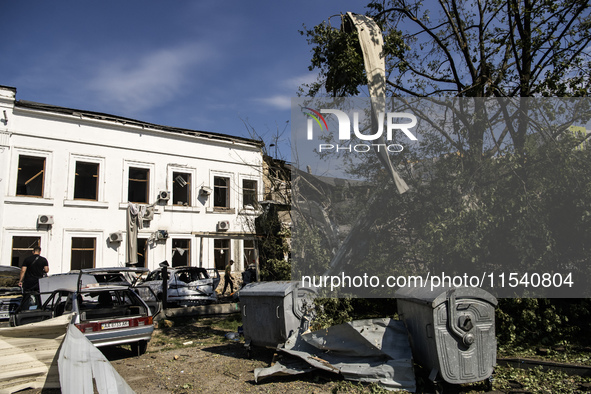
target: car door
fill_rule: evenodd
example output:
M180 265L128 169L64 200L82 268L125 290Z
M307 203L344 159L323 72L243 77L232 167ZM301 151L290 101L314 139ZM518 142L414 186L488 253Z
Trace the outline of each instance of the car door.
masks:
M50 319L55 316L52 308L44 308L44 304L42 302L42 295L37 293L32 293L24 295L20 305L11 317L11 326L19 326L42 321ZM53 300L58 293L59 292L53 292L47 301Z
M152 316L156 315L161 311L162 307L161 299L160 301L155 293L149 285L145 284L134 285L133 289L148 306L151 312Z
M151 272L144 281L134 287L144 286L148 285L155 294L156 294L159 299L162 299L162 273L160 269L158 269Z
M218 286L220 282L220 276L219 271L215 268L206 268L206 270L209 276L213 281L213 290L215 290Z

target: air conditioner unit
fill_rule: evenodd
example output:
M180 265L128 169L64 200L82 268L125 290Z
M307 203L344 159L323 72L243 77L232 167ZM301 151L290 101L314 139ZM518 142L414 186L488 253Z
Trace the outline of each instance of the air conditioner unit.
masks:
M169 191L160 191L158 195L158 200L164 201L168 201L169 200L171 196L171 192Z
M187 181L180 175L179 174L176 178L175 176L175 180L181 187L185 187L187 185Z
M205 196L209 196L212 192L212 190L211 188L206 186L202 186L200 190L200 194Z
M37 219L37 224L40 225L53 225L54 223L54 219L53 215L39 215Z
M165 230L157 230L155 234L155 239L158 240L163 240L168 238L168 232Z
M123 240L123 235L121 231L117 231L119 232L116 232L109 234L109 241L113 243L118 242L122 242Z
M153 206L150 206L146 208L146 211L143 217L143 220L148 221L150 221L154 219L154 210L155 210Z
M228 230L230 226L230 222L228 221L219 221L217 225L218 231L226 231Z

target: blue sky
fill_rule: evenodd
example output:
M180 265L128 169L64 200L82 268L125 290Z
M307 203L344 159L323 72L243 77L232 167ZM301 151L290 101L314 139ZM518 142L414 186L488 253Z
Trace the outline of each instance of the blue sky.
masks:
M3 39L0 85L17 87L17 99L108 113L164 125L250 137L243 122L247 122L268 141L290 121L290 98L295 96L299 85L315 79L315 73L308 71L311 48L299 33L304 23L309 28L336 14L350 11L363 13L366 1L303 1L291 2L269 1L178 1L170 2L149 0L45 1L9 1L3 3L0 29ZM289 140L289 125L283 138Z

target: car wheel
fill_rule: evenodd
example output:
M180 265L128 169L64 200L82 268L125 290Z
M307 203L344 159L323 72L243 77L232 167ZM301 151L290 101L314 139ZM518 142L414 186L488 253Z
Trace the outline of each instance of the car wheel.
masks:
M146 352L147 348L148 342L144 340L143 340L131 344L131 349L134 355L139 356L143 355Z

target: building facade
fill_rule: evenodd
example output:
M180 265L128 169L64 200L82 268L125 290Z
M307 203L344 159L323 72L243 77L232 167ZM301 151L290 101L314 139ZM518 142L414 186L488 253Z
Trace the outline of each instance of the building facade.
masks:
M167 127L106 114L17 100L15 88L0 86L0 265L19 266L35 245L39 245L49 262L50 273L59 273L82 268L124 266L127 262L136 260L138 265L154 270L163 260L174 266L187 265L222 269L233 258L235 272L257 260L254 220L259 213L258 202L263 193L261 145L259 141L213 133ZM128 213L140 212L136 237L129 236ZM128 256L128 240L132 240L132 256Z

